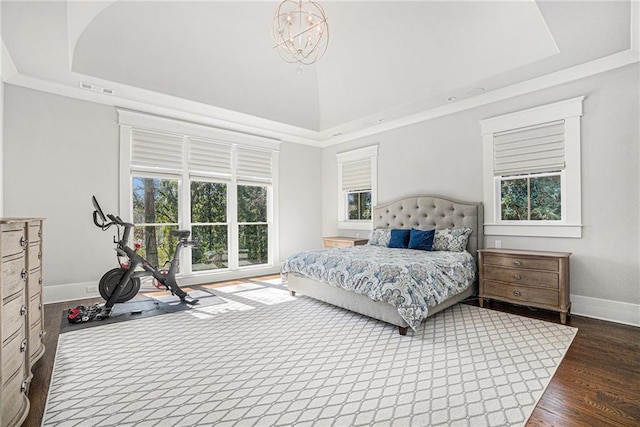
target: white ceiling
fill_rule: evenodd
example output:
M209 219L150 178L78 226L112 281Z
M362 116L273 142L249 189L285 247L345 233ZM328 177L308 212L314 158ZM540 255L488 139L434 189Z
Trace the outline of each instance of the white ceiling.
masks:
M278 2L213 1L23 2L2 1L2 38L18 76L75 88L83 81L114 89L119 99L163 105L179 110L199 110L206 116L265 127L272 125L293 133L318 136L347 133L446 105L631 49L633 9L630 1L441 1L321 1L328 17L331 38L326 55L316 64L304 67L300 74L296 65L284 63L274 50L270 35L270 22Z

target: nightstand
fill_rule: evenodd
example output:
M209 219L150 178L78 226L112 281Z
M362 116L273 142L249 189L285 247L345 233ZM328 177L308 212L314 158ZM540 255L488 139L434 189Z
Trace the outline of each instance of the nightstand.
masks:
M368 239L354 238L348 237L335 236L331 237L323 237L323 248L337 248L348 247L352 246L365 245L368 241Z
M479 254L479 301L482 308L484 299L494 299L522 305L540 308L559 312L561 323L565 324L567 315L570 311L569 260L571 253L561 252L551 252L499 249L480 249Z

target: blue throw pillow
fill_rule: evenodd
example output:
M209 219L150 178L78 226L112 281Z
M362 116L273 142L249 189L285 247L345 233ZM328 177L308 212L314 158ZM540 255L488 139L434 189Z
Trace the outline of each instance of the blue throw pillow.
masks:
M387 247L392 248L408 248L409 241L410 237L410 230L406 229L392 229L390 239Z
M432 249L435 234L435 230L420 230L411 228L410 233L410 237L408 247L410 249L422 250L427 251L431 251Z

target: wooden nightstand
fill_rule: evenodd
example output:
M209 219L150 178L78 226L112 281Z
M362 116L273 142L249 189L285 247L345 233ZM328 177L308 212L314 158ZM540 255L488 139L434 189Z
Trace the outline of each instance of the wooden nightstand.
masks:
M331 237L323 237L323 248L337 248L348 247L352 246L365 245L368 241L368 239L354 238L348 237L335 236Z
M551 252L499 249L483 249L479 251L479 269L480 273L479 288L479 303L482 308L484 298L493 299L560 312L561 323L565 324L567 315L570 311L569 260L571 253L561 252Z

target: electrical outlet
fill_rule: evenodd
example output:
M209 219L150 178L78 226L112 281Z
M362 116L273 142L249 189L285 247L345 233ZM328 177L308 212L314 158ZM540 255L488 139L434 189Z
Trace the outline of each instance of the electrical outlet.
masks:
M93 285L91 286L86 286L86 293L91 294L98 293L97 286Z
M502 247L502 243L501 240L495 240L495 242L494 247L496 248L500 248Z

